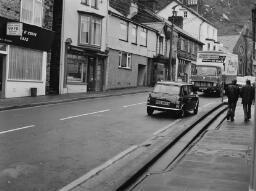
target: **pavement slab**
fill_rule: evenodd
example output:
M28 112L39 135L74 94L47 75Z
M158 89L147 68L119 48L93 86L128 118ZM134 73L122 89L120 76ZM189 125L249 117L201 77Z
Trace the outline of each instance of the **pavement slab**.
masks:
M224 121L220 127L221 128L208 130L204 135L180 160L180 161L165 172L149 173L143 181L132 190L135 191L146 191L154 190L163 191L167 190L180 191L178 190L187 191L243 191L248 190L250 177L250 167L251 163L250 159L251 153L252 133L252 129L254 125L254 119L247 123L243 122L243 113L242 106L238 104L237 111L237 116L234 122Z

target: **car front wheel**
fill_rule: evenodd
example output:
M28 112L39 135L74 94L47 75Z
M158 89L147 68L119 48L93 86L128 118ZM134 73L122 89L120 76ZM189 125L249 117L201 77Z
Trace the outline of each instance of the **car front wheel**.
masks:
M185 113L185 112L182 108L179 112L179 117L182 118L184 117Z
M150 117L153 113L154 111L155 110L149 107L147 107L147 113Z

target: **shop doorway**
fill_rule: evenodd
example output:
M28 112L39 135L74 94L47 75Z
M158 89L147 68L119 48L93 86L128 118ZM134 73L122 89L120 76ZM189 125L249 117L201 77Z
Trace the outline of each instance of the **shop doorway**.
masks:
M88 73L87 78L88 76L87 81L87 91L95 91L95 81L96 65L96 58L94 57L88 57Z

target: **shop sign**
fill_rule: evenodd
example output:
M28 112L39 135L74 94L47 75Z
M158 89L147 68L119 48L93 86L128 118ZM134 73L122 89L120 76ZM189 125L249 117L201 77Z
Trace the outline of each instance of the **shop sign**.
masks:
M12 36L22 36L23 29L23 25L22 23L14 22L8 22L7 25L6 30L7 28L6 34Z
M12 32L10 36L9 34L8 36L7 31L11 29L7 29L9 23L13 22L12 21L12 20L1 17L0 18L0 43L4 43L34 49L39 50L46 51L50 50L54 37L54 32L49 30L47 30L37 26L31 25L24 23L22 23L22 32L21 36L13 35L14 33L18 34L18 32ZM14 31L19 28L16 28L12 31Z

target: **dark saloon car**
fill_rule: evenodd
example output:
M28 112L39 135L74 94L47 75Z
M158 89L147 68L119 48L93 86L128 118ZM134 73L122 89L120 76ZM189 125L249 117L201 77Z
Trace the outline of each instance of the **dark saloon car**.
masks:
M167 111L176 111L180 117L184 116L185 112L192 112L197 115L199 103L199 98L197 94L193 91L194 89L192 84L190 84L182 82L176 82L160 81L162 82L157 82L154 88L153 92L150 93L147 102L147 111L148 115L152 115L154 111L154 110Z

